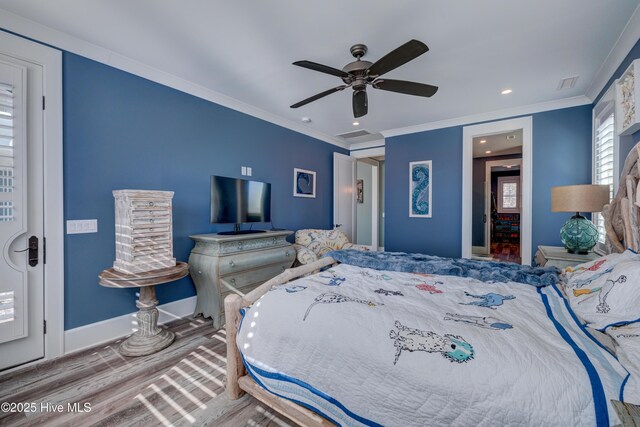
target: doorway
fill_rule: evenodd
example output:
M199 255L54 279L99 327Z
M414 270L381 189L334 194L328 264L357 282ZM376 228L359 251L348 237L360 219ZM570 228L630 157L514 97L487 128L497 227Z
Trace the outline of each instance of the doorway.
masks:
M520 175L522 162L522 131L517 132L474 138L473 181L473 191L472 258L508 262L521 263L520 219L521 195Z
M463 134L463 216L462 256L468 258L506 262L530 265L531 259L531 118L527 117L464 127Z
M334 228L343 231L347 236L350 242L365 246L374 251L384 250L384 171L385 167L384 156L384 146L352 152L350 156L334 153Z
M63 203L62 152L62 58L61 51L0 31L0 356L0 371L35 361L61 356L64 351ZM45 235L48 248L45 266Z

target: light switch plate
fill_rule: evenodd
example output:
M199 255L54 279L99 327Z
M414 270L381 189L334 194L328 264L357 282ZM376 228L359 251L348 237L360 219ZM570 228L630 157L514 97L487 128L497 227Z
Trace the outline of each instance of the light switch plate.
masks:
M252 169L251 167L247 167L246 170L248 176L252 176Z
M244 166L242 166L241 169L241 173L243 176L247 175L247 168Z
M66 222L67 234L75 234L96 233L98 230L97 219L91 219L87 220L67 220Z

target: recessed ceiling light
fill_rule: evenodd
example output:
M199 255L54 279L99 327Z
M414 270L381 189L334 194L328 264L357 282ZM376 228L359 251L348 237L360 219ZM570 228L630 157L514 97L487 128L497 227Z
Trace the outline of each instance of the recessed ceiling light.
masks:
M506 90L502 90L501 93L501 94L506 95L512 93L512 90L510 89L504 89Z
M360 123L356 121L355 120L352 124L354 125L352 126L358 126Z
M493 152L490 150L485 151L486 154L489 154Z
M306 123L310 123L312 121L311 118L307 117L303 117L301 118L302 122Z
M479 143L482 144L486 143L486 140L480 140Z

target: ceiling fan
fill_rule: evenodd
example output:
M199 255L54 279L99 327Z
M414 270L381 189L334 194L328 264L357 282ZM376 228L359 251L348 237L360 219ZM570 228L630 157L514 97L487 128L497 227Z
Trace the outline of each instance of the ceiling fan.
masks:
M429 50L425 44L417 40L411 40L386 55L374 63L360 59L367 53L367 46L363 44L357 44L351 47L350 52L357 60L346 65L342 70L305 60L296 62L292 64L339 77L346 83L315 95L290 106L290 108L297 108L336 92L341 91L350 86L353 90L352 102L354 117L358 118L368 114L368 105L366 87L370 84L373 88L416 96L429 97L433 96L438 90L437 86L408 81L379 78L384 74L416 58Z

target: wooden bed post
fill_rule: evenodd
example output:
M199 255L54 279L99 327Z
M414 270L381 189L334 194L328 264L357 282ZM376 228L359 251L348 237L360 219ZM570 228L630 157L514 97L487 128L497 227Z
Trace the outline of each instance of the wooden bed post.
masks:
M226 325L227 357L227 371L226 388L230 399L235 400L241 397L244 393L239 387L238 379L245 374L244 367L241 356L236 344L236 337L241 317L240 312L242 304L242 298L236 294L230 294L224 300Z
M233 294L227 296L224 301L225 311L227 350L227 370L226 387L229 398L234 401L239 398L246 392L264 404L292 420L302 427L334 427L334 424L312 411L291 401L272 394L258 385L246 372L236 340L241 318L240 308L249 307L273 287L316 272L337 262L328 256L312 263L287 270L256 288L244 296Z

